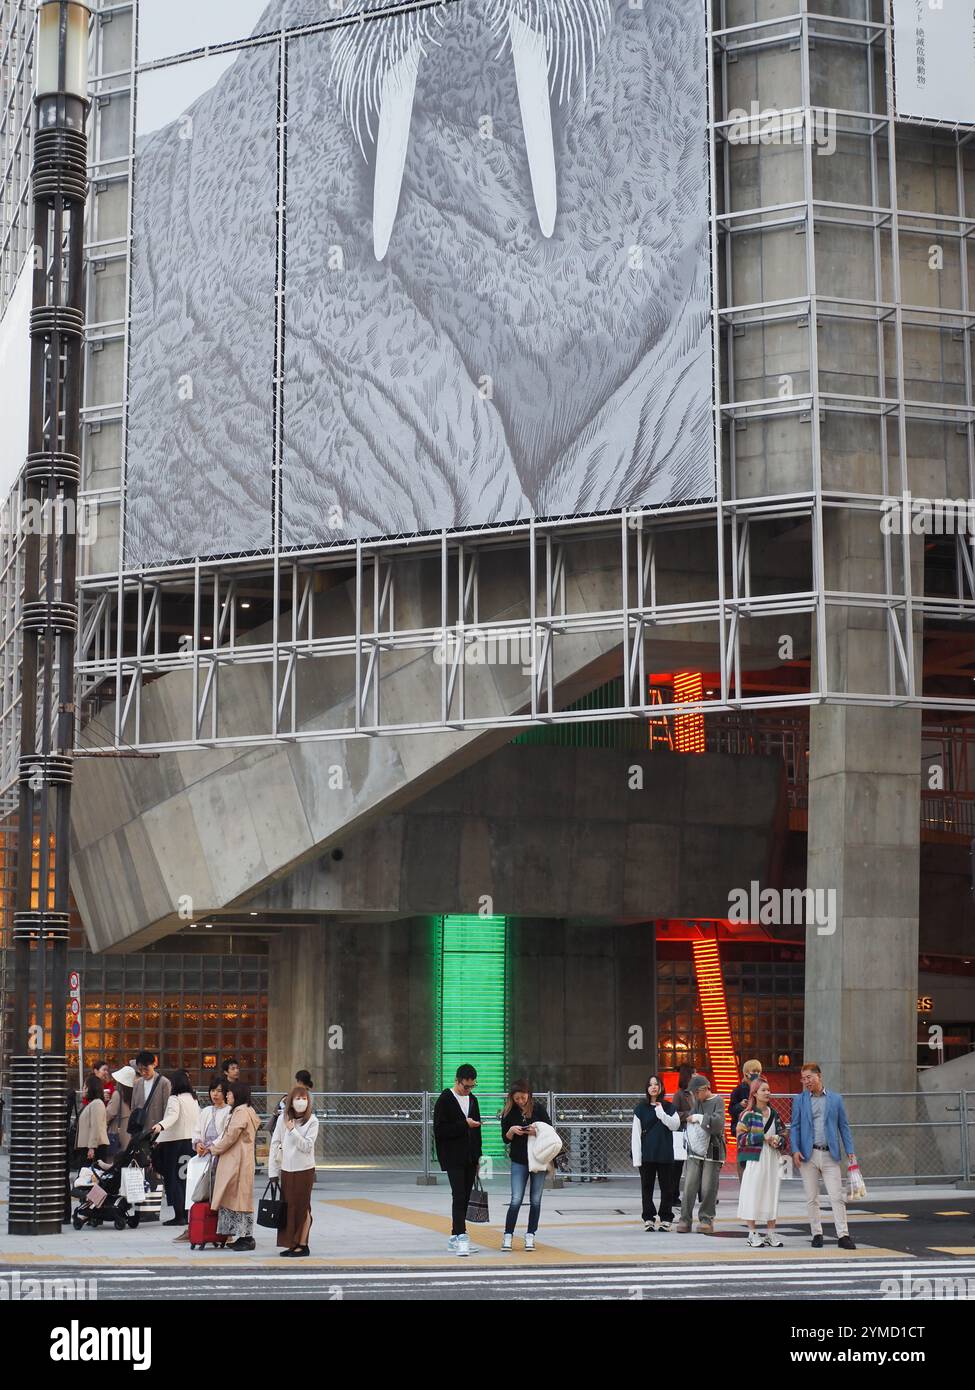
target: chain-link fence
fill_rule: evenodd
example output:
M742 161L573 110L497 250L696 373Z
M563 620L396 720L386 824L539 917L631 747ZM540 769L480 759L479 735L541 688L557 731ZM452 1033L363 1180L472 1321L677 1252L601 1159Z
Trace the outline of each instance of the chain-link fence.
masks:
M844 1098L857 1156L869 1185L870 1181L972 1181L975 1158L975 1092L847 1093ZM314 1108L320 1122L316 1151L316 1163L324 1170L434 1175L439 1171L433 1138L433 1110L437 1093L418 1092L314 1093ZM565 1145L556 1163L557 1172L567 1180L584 1182L636 1177L631 1158L632 1111L640 1097L626 1094L539 1093L537 1099L545 1106ZM483 1127L483 1151L490 1170L507 1170L500 1120L504 1094L477 1092ZM251 1101L261 1118L257 1150L259 1160L266 1161L272 1122L281 1098L279 1093L253 1092ZM791 1119L793 1095L775 1095L772 1102L786 1125ZM201 1090L199 1100L206 1105L209 1097ZM9 1122L9 1103L2 1109Z

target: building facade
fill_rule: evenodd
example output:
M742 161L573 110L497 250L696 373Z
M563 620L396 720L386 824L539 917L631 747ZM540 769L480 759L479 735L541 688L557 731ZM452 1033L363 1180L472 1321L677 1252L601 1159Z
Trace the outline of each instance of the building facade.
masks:
M674 91L673 145L698 140L707 178L699 255L672 323L689 352L687 371L645 426L670 491L584 492L571 505L520 473L527 501L484 517L472 503L495 484L453 478L450 507L404 506L389 481L388 418L373 400L371 345L384 336L362 309L363 342L324 366L318 323L341 329L379 284L389 323L402 313L401 285L449 337L438 270L402 248L422 211L443 114L427 108L422 67L450 36L403 31L417 101L398 199L331 207L340 174L359 188L354 141L334 132L343 95L316 95L360 60L346 44L358 11L382 26L381 5L270 4L194 7L147 0L94 7L84 429L85 520L78 689L85 747L156 755L78 760L72 888L87 943L85 1050L126 1052L137 1033L204 1072L212 1055L237 1050L273 1086L305 1064L332 1090L435 1088L461 1050L563 1089L635 1090L654 1066L731 1066L754 1054L790 1084L805 1052L851 1089L914 1090L918 1066L968 1055L975 1028L970 850L975 831L971 721L975 706L975 551L961 518L975 492L975 159L971 123L920 119L896 104L894 11L882 0L724 0L700 9L700 46L658 0L634 7L592 3L593 32L634 54L644 23L686 57ZM15 341L28 245L30 14L4 3L0 310ZM625 225L585 223L596 302L615 276L684 273L654 239L662 211ZM454 379L413 383L409 353L375 391L398 406L405 477L439 454L434 421ZM18 747L18 528L3 534L0 752L10 810ZM514 236L562 247L575 223L554 221L530 154L508 213ZM462 371L509 431L535 437L528 403L468 347ZM620 99L594 86L589 97L551 100L559 169L584 142L583 112ZM341 457L343 410L388 469L362 486L313 462ZM624 395L576 426L607 453L627 410ZM713 488L697 472L702 350L714 447ZM674 195L692 210L661 241L678 246L702 192L691 177ZM479 21L461 0L444 10L476 38ZM482 119L506 115L463 106L495 164ZM786 894L807 892L810 914L788 920ZM370 487L389 516L368 530ZM232 467L235 455L267 461L247 477ZM213 240L224 223L244 232L240 246ZM16 456L3 479L18 516ZM943 1048L928 1048L928 1024L943 1026ZM623 351L622 313L605 355ZM444 456L468 457L455 431Z

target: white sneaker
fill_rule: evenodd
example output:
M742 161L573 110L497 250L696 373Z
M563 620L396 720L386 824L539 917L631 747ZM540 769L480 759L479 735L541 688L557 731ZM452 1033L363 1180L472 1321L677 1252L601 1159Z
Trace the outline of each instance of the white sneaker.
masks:
M455 1235L450 1235L448 1242L448 1253L457 1253L457 1243L459 1238Z
M535 1247L535 1235L532 1233L527 1233L525 1237L525 1245L524 1247L526 1251L533 1251Z
M672 1228L671 1222L661 1220L658 1221L657 1230L661 1232L670 1232Z
M748 1236L747 1243L751 1248L762 1248L765 1244L765 1240L763 1236L756 1231L751 1231Z
M469 1256L471 1252L469 1236L465 1234L457 1237L456 1242L455 1253L459 1256Z
M503 1236L501 1248L503 1252L512 1251L512 1235L509 1233L504 1233Z
M774 1248L784 1248L784 1242L778 1236L776 1232L772 1231L767 1233L764 1239L764 1244L769 1247Z
M644 1225L645 1231L650 1232L655 1231L655 1221L652 1219L644 1221Z

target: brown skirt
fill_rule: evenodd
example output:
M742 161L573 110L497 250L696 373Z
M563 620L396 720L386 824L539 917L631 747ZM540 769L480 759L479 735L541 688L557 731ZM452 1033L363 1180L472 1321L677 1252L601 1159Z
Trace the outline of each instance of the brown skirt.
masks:
M311 1198L317 1171L313 1168L296 1172L281 1171L282 1198L287 1205L287 1218L285 1226L277 1233L277 1247L293 1248L307 1244L312 1223Z

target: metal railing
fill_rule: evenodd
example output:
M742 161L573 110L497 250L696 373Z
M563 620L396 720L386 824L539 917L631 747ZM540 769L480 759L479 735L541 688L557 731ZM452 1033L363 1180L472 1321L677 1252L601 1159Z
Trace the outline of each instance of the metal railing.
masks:
M858 1157L869 1185L870 1181L939 1182L972 1181L975 1161L975 1091L916 1092L848 1093L844 1098ZM320 1122L316 1151L317 1167L327 1172L370 1172L433 1177L439 1170L433 1139L433 1108L438 1093L418 1092L314 1093L314 1108ZM633 1108L639 1098L636 1094L547 1092L538 1094L565 1144L555 1169L564 1180L579 1182L636 1178L630 1152ZM500 1135L500 1114L505 1098L500 1094L478 1093L484 1129L485 1165L489 1174L508 1170ZM269 1119L276 1111L280 1092L253 1092L251 1101L263 1120L257 1143L258 1160L265 1161L270 1141ZM794 1095L774 1095L772 1103L788 1124ZM209 1101L201 1090L200 1103Z

